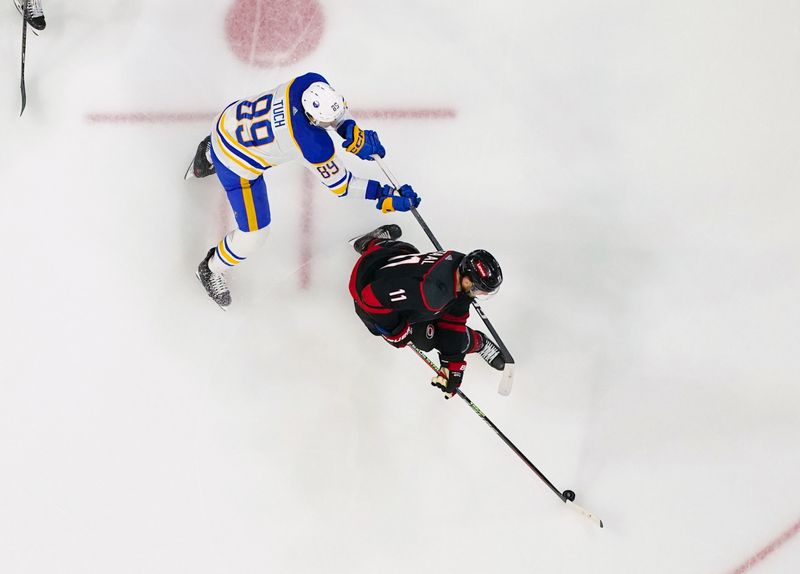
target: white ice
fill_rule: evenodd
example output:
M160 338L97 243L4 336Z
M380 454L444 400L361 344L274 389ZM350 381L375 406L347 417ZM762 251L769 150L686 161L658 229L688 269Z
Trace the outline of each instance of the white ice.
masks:
M0 8L0 175L0 302L0 570L3 574L452 573L729 574L800 519L800 309L800 196L800 3L690 1L322 2L326 29L315 52L284 68L256 68L237 60L226 43L223 21L232 1L51 1L44 4L48 27L39 37L28 36L28 110L19 115L19 17L10 1ZM424 197L419 211L445 246L463 251L483 246L498 256L506 276L503 290L483 307L518 361L516 387L508 399L496 394L497 375L478 359L470 361L463 389L548 477L607 523L603 531L565 507L461 400L443 401L421 361L370 336L353 313L346 285L355 256L345 239L388 221L401 223L408 239L426 249L429 241L407 213L386 217L356 196L339 201L321 187L304 196L302 167L285 166L268 173L274 227L265 248L232 275L233 308L224 314L202 293L193 269L231 222L217 181L180 179L209 121L129 124L89 122L88 113L208 112L309 70L321 71L357 109L452 107L457 117L443 120L363 120L388 147L387 164ZM795 536L747 571L769 574L800 572L800 536ZM377 166L348 157L356 174L379 178ZM303 263L304 240L313 258ZM302 230L310 208L310 235Z

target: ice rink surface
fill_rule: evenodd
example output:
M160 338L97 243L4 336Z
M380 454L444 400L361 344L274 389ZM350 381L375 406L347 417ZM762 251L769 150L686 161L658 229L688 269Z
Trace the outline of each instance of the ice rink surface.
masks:
M9 0L0 9L0 127L0 234L4 253L0 357L0 572L7 574L429 573L792 574L800 571L800 309L800 196L800 3L787 0L756 2L515 1L511 2L267 1L44 1L48 29L28 41L28 109L18 118L20 19ZM420 212L446 248L492 250L503 266L506 284L484 308L518 362L515 389L507 399L496 394L498 376L479 359L471 359L462 388L560 489L573 488L579 503L605 519L604 530L568 510L460 400L443 402L422 362L371 337L353 313L346 285L355 256L346 239L389 221L402 224L406 238L426 250L431 245L410 214L383 215L358 197L336 198L320 186L310 187L300 166L283 166L266 174L274 222L266 246L230 277L234 306L224 314L204 295L193 274L198 262L233 222L215 178L183 182L183 172L216 113L229 103L313 69L346 95L362 127L379 131L391 170L423 196ZM384 179L376 166L349 156L344 159L357 175Z

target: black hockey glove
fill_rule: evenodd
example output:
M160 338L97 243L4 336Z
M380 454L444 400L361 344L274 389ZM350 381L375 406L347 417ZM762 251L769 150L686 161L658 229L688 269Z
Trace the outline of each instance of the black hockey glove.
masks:
M437 387L445 393L444 399L448 399L455 395L462 382L466 363L462 361L460 362L451 361L449 362L443 362L441 366L441 373L432 379L431 385Z
M411 341L410 337L412 333L412 327L407 323L399 329L396 334L382 334L383 337L388 343L397 348L403 348Z

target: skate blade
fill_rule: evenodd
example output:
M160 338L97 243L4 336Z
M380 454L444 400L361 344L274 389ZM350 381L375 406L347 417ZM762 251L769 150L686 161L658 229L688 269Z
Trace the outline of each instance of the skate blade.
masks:
M206 291L198 272L196 270L195 274L199 282L204 294L215 304L223 311L227 312L227 308L223 306L218 304Z
M195 179L197 178L194 176L193 167L193 163L195 162L191 161L187 169L184 176L184 180Z

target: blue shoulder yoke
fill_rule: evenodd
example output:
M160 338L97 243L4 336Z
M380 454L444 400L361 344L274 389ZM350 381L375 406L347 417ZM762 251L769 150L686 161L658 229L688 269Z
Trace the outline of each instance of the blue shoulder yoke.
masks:
M317 164L329 161L335 152L334 144L326 130L312 125L307 119L303 110L301 99L302 94L313 82L321 82L328 83L324 77L314 72L309 72L294 79L289 90L290 120L294 137L305 159L310 163Z

